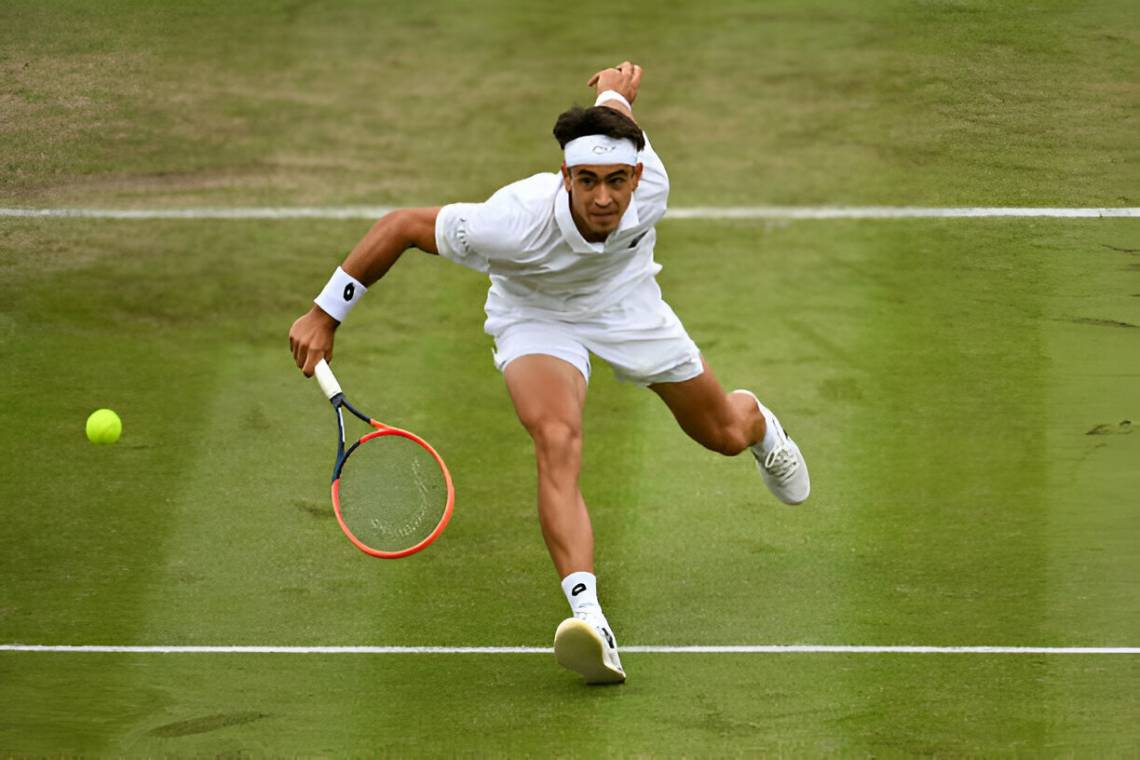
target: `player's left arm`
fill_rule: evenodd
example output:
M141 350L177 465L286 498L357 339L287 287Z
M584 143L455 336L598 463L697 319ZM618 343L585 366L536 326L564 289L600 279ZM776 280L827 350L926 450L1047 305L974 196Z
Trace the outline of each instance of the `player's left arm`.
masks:
M640 155L642 170L637 184L636 194L641 212L646 220L654 222L665 214L669 190L669 179L663 163L653 148L643 129L646 143ZM637 98L642 78L642 67L625 60L619 66L598 71L589 81L587 85L595 88L600 98L608 91L616 92L632 105ZM619 100L611 96L597 104L615 110L640 126L632 114L632 109Z
M642 76L642 67L629 61L624 61L619 66L605 69L594 74L586 85L594 88L598 94L608 91L613 91L622 95L631 106L636 99L639 89ZM598 104L608 107L621 113L632 121L637 124L631 109L619 100L611 99Z

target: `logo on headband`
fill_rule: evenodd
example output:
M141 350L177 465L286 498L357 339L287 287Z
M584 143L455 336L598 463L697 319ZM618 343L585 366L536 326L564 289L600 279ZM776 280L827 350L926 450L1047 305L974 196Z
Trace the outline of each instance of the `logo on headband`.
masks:
M638 163L638 152L633 140L626 138L614 138L600 134L582 136L570 141L564 146L564 161L567 167L592 164L599 165L627 164L634 165Z

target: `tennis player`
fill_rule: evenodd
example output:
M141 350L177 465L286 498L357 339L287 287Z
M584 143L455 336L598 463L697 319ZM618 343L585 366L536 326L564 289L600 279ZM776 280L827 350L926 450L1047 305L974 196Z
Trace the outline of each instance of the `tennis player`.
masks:
M542 532L573 615L556 628L554 649L559 663L581 674L588 683L618 683L625 680L614 635L600 604L594 568L594 539L588 511L579 488L583 410L593 354L609 363L619 379L650 388L665 402L683 430L701 445L730 457L749 450L767 487L781 501L795 505L808 499L810 484L805 458L772 412L747 389L726 393L662 295L654 276L662 269L654 260L655 226L665 213L670 182L663 165L632 113L643 70L628 61L595 74L587 83L598 92L594 107L572 109L558 116L553 132L563 151L561 171L537 174L501 188L485 202L393 211L381 218L355 247L315 300L315 306L292 325L289 339L296 363L308 377L321 357L331 359L335 330L372 284L382 277L406 249L414 247L490 275L484 330L494 338L496 367L501 370L519 419L534 441L538 470L538 508Z

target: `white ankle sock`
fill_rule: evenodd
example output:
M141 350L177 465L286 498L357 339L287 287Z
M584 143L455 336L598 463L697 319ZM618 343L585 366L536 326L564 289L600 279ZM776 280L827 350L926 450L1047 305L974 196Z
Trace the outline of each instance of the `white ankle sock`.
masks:
M757 444L762 454L766 455L779 444L779 437L777 433L777 424L774 416L769 409L758 403L765 420L765 431L764 436L761 441Z
M582 571L568 574L561 582L562 588L573 613L583 612L592 609L600 613L601 609L597 598L596 579L594 574Z

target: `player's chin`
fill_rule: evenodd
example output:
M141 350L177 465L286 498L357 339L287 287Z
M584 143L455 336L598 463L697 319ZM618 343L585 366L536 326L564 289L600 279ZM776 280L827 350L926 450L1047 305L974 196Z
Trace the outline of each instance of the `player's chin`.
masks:
M610 215L592 215L590 219L591 226L594 232L604 234L609 234L618 228L620 220L620 215L614 214Z

